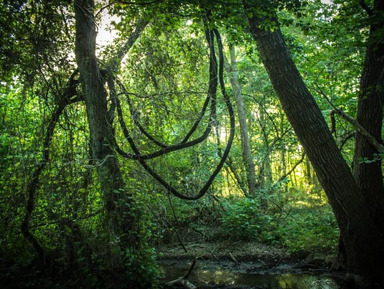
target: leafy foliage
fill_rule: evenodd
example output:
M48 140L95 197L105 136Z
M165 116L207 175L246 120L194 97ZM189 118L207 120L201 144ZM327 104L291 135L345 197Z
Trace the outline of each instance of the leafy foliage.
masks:
M257 200L244 198L246 199L241 199L232 203L227 203L225 207L226 211L220 220L224 231L230 238L237 239L244 239L242 240L253 239L260 240L263 232L267 227L270 220L269 216L260 212L259 207Z
M152 5L139 0L136 5L102 1L95 6L100 12L115 15L112 25L117 31L118 37L111 45L97 48L100 68L107 69L117 50L132 35L137 19L149 19L149 24L129 51L115 77L126 87L135 112L125 120L142 153L152 152L156 147L135 125L134 118L159 141L169 145L180 141L196 120L208 91L209 53L204 34L204 23L222 31L226 54L230 43L236 45L239 76L249 128L250 145L257 172L258 190L251 196L246 196L246 170L242 161L242 147L240 136L235 139L229 162L213 184L206 198L192 203L170 198L167 191L161 187L135 162L116 157L126 185L122 190L115 190L117 222L132 229L129 234L110 239L106 196L101 194L97 169L100 164L92 157L86 107L82 101L68 105L59 118L49 145L50 158L41 173L31 216L28 221L30 231L53 262L43 266L46 272L41 272L35 249L21 234L20 227L27 213L28 187L45 153L43 145L51 117L67 88L69 76L75 71L74 48L75 23L72 3L65 1L3 1L0 5L0 33L5 36L0 39L0 222L0 269L11 268L2 279L12 284L17 282L18 272L24 268L28 286L52 287L58 284L69 288L79 285L85 288L127 288L142 284L142 288L157 287L160 274L155 247L176 240L175 234L183 230L199 234L209 241L222 239L254 241L284 247L290 252L298 254L335 252L338 233L337 225L311 165L303 155L303 150L282 110L249 33L239 1L198 1L163 1ZM278 14L290 53L331 126L329 101L353 117L356 113L360 70L364 59L369 20L355 0L348 4L337 0L330 6L317 1L276 1L279 10ZM208 179L229 134L223 99L218 97L216 132L199 145L152 160L150 164L175 187L193 195ZM353 127L342 119L336 119L334 135L347 161L352 163L354 150L351 134ZM109 266L115 245L125 248L117 253L125 272L116 272ZM260 8L249 11L263 17L265 30L277 29L268 12ZM202 133L210 119L206 114L192 138ZM130 114L126 95L119 94L124 114ZM117 141L123 143L126 138L113 120ZM112 112L114 98L109 87L106 107ZM82 87L77 82L72 92L81 99ZM361 159L366 164L382 160L379 154L374 158ZM232 97L233 90L226 78L226 88Z

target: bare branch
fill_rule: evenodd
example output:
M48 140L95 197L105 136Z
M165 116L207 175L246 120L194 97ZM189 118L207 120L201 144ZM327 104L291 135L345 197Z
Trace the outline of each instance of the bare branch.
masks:
M342 149L344 145L345 145L348 140L354 137L356 133L355 131L350 131L352 132L349 132L343 136L340 142L340 149Z
M118 50L115 57L111 60L108 66L108 70L114 75L117 71L123 58L132 46L134 43L139 37L141 33L148 24L150 22L146 19L143 18L138 20L135 24L135 30L134 30L126 41Z
M384 146L374 137L363 127L359 124L357 120L351 117L345 113L341 110L336 108L335 112L342 117L354 127L358 133L359 133L366 137L369 142L374 146L378 153L383 154L384 154Z
M333 105L333 104L328 97L321 89L321 88L317 87L317 91L321 94L334 110L334 112L341 116L343 118L354 127L357 132L366 137L369 142L370 142L372 146L374 146L378 153L383 154L384 154L384 146L374 137L363 127L360 124L357 120L348 115L340 109Z

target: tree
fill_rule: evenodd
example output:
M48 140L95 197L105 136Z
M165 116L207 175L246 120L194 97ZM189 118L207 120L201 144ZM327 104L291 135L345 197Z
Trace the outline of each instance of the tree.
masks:
M358 102L357 121L372 137L380 143L382 143L383 104L384 96L384 44L383 37L384 21L382 15L384 12L384 1L374 1L373 7L369 8L364 1L360 1L368 16L367 22L370 26L369 37L367 41L367 46L365 54L365 60L361 74ZM354 164L353 173L358 186L368 203L372 217L383 234L384 232L384 191L382 173L382 165L381 156L377 150L365 135L357 131L355 143Z
M252 157L250 145L248 127L245 108L244 102L242 94L242 90L238 78L238 72L236 58L235 46L233 44L229 46L230 58L230 63L226 63L226 70L229 76L233 92L234 97L236 101L237 107L237 113L239 121L240 126L240 130L242 149L242 156L246 172L248 187L248 192L249 196L256 196L256 190L258 185L256 180L256 176L255 165Z
M129 194L130 193L125 191L125 185L113 147L113 143L109 137L112 135L111 126L112 119L109 117L107 105L107 93L104 85L107 80L108 75L102 74L96 55L96 29L94 13L94 5L93 0L89 1L75 1L74 5L76 18L76 60L78 64L83 93L87 114L88 123L91 137L90 140L90 146L97 170L102 194L104 198L106 211L107 215L106 220L111 243L118 243L118 248L117 252L111 251L111 262L112 268L121 266L121 250L129 244L134 246L135 241L132 235L132 232L135 220L122 212L129 212L131 204Z
M30 224L42 201L41 192L41 179L47 166L49 166L56 126L62 117L69 117L66 110L70 104L84 100L89 126L91 155L87 170L96 169L98 176L103 205L106 212L103 227L107 229L107 239L104 234L100 243L104 243L107 254L100 254L98 258L112 274L119 278L109 276L105 279L125 279L124 285L136 287L143 286L147 288L152 285L150 275L145 282L126 277L130 274L135 276L146 265L138 264L141 252L138 248L144 240L139 240L140 234L132 203L132 194L127 189L112 143L114 110L113 102L114 92L113 81L123 57L149 22L143 18L138 18L136 27L117 50L108 64L101 68L99 60L96 56L96 19L94 1L77 1L73 3L31 2L20 1L20 3L2 3L5 13L1 15L1 21L6 22L10 16L6 12L12 11L17 17L9 23L9 37L2 47L7 54L16 48L17 56L11 55L8 65L1 58L2 72L7 78L15 78L15 82L23 84L25 91L45 91L44 104L52 104L53 111L46 129L42 149L41 159L34 167L26 188L25 213L20 225L21 232L37 252L39 264L45 274L53 274L57 266L66 267L65 261L59 262L55 256L55 251L41 242L41 235L37 238L30 228ZM92 271L95 267L90 245L81 235L82 229L76 217L77 213L60 215L57 210L48 207L44 215L48 215L47 219L52 219L64 236L67 230L78 236L66 244L71 266L85 262ZM73 56L69 53L74 45L78 70L73 67ZM84 173L79 179L86 183L89 173ZM62 85L68 73L70 76L66 84ZM66 32L61 34L60 27L64 27ZM71 16L75 16L75 22L71 22ZM24 25L24 21L30 24L29 28ZM24 47L20 42L28 43ZM89 188L85 184L83 191ZM76 40L72 37L75 31ZM78 85L83 89L80 93ZM74 269L73 276L77 273Z
M382 217L377 217L377 212L382 211L383 191L379 189L366 191L370 185L362 183L369 182L364 172L374 169L375 179L381 181L381 166L378 161L373 166L360 165L359 176L355 180L350 169L343 158L313 97L306 86L289 53L279 26L274 4L270 1L259 1L253 2L243 1L251 33L257 44L259 53L268 74L285 112L308 156L327 195L339 225L343 246L345 250L345 265L350 277L363 286L375 281L384 284L382 273L384 269L382 261L384 257L384 249L380 244L384 242ZM382 99L383 68L382 43L379 36L376 32L384 26L383 18L378 19L384 8L384 1L377 0L370 12L374 20L371 30L361 84L361 91L358 120L365 120L363 126L367 128L375 127L375 137L380 137L382 117L380 109L376 112L371 120L360 114L375 108L371 106L382 107L377 104L378 99ZM359 135L356 141L357 157L365 156L370 158L375 151L371 143ZM369 74L370 69L377 69L379 73ZM378 199L379 208L372 204ZM374 61L378 62L377 66L372 66ZM369 155L365 155L369 149ZM367 94L367 90L372 93Z
M103 227L107 232L103 236L105 255L100 256L100 261L108 269L110 281L117 282L121 279L126 287L149 287L152 280L139 275L145 273L145 257L141 256L146 254L146 239L142 238L146 231L139 227L143 221L136 217L133 194L128 190L117 154L129 159L136 159L148 173L160 182L166 190L182 198L191 200L201 198L207 191L224 164L228 155L234 135L234 115L232 107L225 90L223 79L223 55L220 35L217 30L210 30L206 24L198 28L205 28L210 58L208 92L198 117L194 119L193 124L177 144L169 145L159 141L144 129L129 98L130 93L125 89L125 85L117 77L122 59L138 38L148 23L145 10L128 9L123 5L113 7L134 27L128 37L125 32L112 56L107 54L103 60L96 55L97 16L95 0L79 0L61 10L53 10L52 14L61 12L60 17L44 14L44 7L50 3L43 2L38 4L38 14L33 8L35 3L28 3L16 8L26 12L26 18L39 19L45 24L44 30L53 33L45 36L44 40L52 45L43 50L47 55L42 60L37 54L37 69L43 74L48 71L45 81L49 87L47 95L51 97L51 80L59 68L53 67L56 54L50 55L52 51L69 52L75 46L75 59L78 68L73 71L63 94L54 95L58 102L48 124L42 150L42 159L32 171L32 177L26 188L25 214L20 227L25 238L37 252L41 267L56 265L56 258L49 256L55 252L41 244L30 228L31 221L39 206L40 179L50 160L51 147L56 125L63 116L69 104L84 101L90 137L90 146L91 157L87 166L87 170L96 169L103 208L105 212ZM223 94L224 104L230 115L228 119L230 126L229 140L220 157L220 161L209 175L201 190L194 196L185 195L180 193L147 163L147 159L152 159L172 152L193 146L206 140L216 122L216 92L219 80ZM131 114L131 120L148 139L150 144L161 148L153 153L143 153L130 134L122 113L127 111ZM72 216L62 216L50 208L45 212L63 233L67 230L76 235L81 231ZM58 29L63 18L69 41L54 42L54 29ZM93 267L92 252L86 243L86 257ZM132 152L127 153L120 144L121 140L128 143ZM52 30L48 26L47 18L52 17L57 20ZM62 81L70 70L67 66L59 75L58 79ZM151 75L156 93L161 93L155 76ZM217 40L219 51L219 66L215 53L214 39ZM118 97L123 95L128 99L125 108ZM77 241L71 243L71 261L75 253L72 249ZM179 22L168 18L168 24L172 25ZM114 122L115 116L119 121L121 131ZM20 35L29 35L28 31L23 28ZM63 58L69 62L73 61L67 53L63 53L69 59ZM204 129L199 128L201 122L206 124ZM204 114L209 106L209 117ZM195 137L198 126L200 136ZM108 9L109 5L99 9ZM28 66L26 62L19 66ZM157 12L157 7L150 12ZM69 20L74 15L74 22ZM111 278L115 273L118 278ZM31 88L35 84L31 81ZM120 139L116 137L120 132ZM59 44L64 45L58 49ZM146 72L151 73L147 68Z

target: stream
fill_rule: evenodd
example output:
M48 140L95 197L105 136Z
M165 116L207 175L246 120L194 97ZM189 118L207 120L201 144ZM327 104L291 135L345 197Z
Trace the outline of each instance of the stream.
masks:
M248 262L236 264L230 261L220 261L198 260L195 267L188 280L192 283L203 288L223 288L223 286L228 286L228 288L259 288L294 289L340 289L340 283L336 278L332 276L324 269L313 266L300 264L281 264L277 266L268 266L263 263ZM161 262L161 266L165 276L164 282L168 282L185 275L189 268L191 262L179 260L166 260Z

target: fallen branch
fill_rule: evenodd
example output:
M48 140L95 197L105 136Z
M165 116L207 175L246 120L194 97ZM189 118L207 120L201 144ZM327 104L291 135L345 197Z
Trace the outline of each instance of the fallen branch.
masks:
M164 285L171 287L172 286L181 286L188 289L197 289L197 287L193 284L188 281L188 279L190 275L193 270L197 260L197 258L195 258L192 263L186 274L184 276L180 277L177 279L169 282Z
M232 253L229 253L230 258L234 261L235 265L237 265L239 263L235 257L234 257Z

